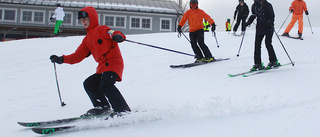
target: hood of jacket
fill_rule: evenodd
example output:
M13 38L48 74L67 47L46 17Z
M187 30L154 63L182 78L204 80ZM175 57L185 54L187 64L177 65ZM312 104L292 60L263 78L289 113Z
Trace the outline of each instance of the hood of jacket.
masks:
M86 28L86 31L88 31L96 27L97 26L99 26L98 15L96 9L93 7L90 6L86 7L80 10L81 11L85 11L88 15L90 20L90 24L88 28Z

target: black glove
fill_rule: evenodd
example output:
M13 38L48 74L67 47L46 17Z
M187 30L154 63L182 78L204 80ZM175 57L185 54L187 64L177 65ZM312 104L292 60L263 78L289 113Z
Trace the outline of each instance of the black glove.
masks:
M234 16L234 21L236 18L236 16Z
M50 21L51 20L54 18L50 17Z
M290 9L289 12L292 13L293 11L293 9Z
M51 55L50 58L51 62L54 63L62 64L64 61L63 56L58 57L57 55Z
M177 29L178 32L181 33L182 33L182 29L180 28L183 28L179 25Z
M210 24L212 25L211 30L213 33L216 29L216 27L215 23Z
M309 15L309 12L307 11L304 12L306 13L304 14Z
M246 27L250 27L251 23L253 22L256 17L255 13L254 15L253 13L249 18L247 22L245 24Z
M246 22L244 23L245 27L250 27L252 25L248 22Z
M121 42L125 41L124 40L123 36L122 36L119 34L115 34L112 36L112 40L120 43Z

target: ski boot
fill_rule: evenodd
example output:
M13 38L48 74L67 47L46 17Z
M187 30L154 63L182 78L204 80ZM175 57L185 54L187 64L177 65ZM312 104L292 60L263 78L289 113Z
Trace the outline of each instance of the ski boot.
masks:
M280 65L281 64L277 62L279 61L274 61L276 62L270 62L267 67L267 69L276 68L278 68Z
M253 66L250 70L250 71L254 71L266 69L265 68L263 65L264 64L256 64L254 65Z
M204 62L206 63L211 62L215 60L212 56L211 58L204 58Z
M106 107L97 106L99 107L95 107L87 111L88 112L84 114L79 117L91 116L95 116L102 115L111 114L113 112L109 106L104 106Z
M196 59L194 63L199 63L204 62L205 59L203 58L199 59Z
M282 36L290 37L291 36L287 33L283 33Z
M302 36L302 32L301 34L298 30L298 35L300 39Z

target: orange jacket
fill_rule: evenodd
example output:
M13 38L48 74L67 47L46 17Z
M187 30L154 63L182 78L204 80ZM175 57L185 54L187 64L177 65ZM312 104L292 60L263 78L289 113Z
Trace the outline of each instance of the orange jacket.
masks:
M304 11L308 11L307 8L306 4L303 0L299 1L300 0L294 0L289 8L290 11L292 9L293 10L293 14L300 15L302 15Z
M87 12L89 16L90 21L90 25L86 30L87 34L80 45L74 53L69 55L63 55L64 63L73 64L80 62L88 56L92 54L95 60L98 64L96 71L97 75L107 71L112 71L118 74L117 82L122 80L122 75L124 67L123 59L117 42L112 40L112 35L108 34L108 31L112 29L105 25L99 25L98 19L98 15L95 9L89 6L80 10ZM126 37L120 31L116 31L112 34L118 34L122 35L125 40Z
M203 29L203 19L207 20L210 24L215 23L213 19L207 14L202 10L198 8L196 9L190 9L187 11L186 11L181 20L179 24L179 26L183 27L187 20L190 28L189 32L194 32L198 30Z

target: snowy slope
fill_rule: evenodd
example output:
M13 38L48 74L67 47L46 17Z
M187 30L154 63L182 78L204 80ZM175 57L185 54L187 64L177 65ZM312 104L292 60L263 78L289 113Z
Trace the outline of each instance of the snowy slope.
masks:
M217 32L220 48L217 48L214 38L211 33L206 33L205 39L208 46L216 58L230 57L230 60L186 69L171 69L169 65L187 63L194 61L192 57L165 51L145 46L127 42L122 42L120 46L125 63L123 82L116 84L126 99L132 110L149 111L134 114L126 119L122 119L107 121L94 121L87 123L79 122L78 124L84 127L89 125L92 129L62 134L57 134L52 136L97 136L140 137L208 137L216 136L223 137L312 137L319 136L320 121L318 117L320 114L319 69L320 65L319 47L320 28L313 28L316 34L311 34L309 28L305 27L304 41L280 37L296 67L288 66L259 75L246 78L242 77L229 78L227 74L241 72L249 70L253 64L253 44L255 33L252 26L247 33L240 53L240 57L236 57L242 37L235 37L224 32ZM92 107L91 103L84 90L82 83L86 78L94 73L97 65L91 57L76 65L61 64L57 66L58 77L61 91L62 99L67 105L61 108L55 80L53 65L48 58L53 54L60 55L73 53L82 40L84 36L76 37L54 38L43 38L20 40L0 43L0 75L1 131L3 137L38 136L31 131L18 125L16 121L31 121L46 120L78 116ZM162 34L128 35L127 39L193 54L189 42L183 37L177 39L177 33L160 33ZM273 44L280 63L286 63L290 62L276 36L273 36ZM267 65L268 59L265 47L262 47L262 59ZM297 32L296 27L291 32Z

